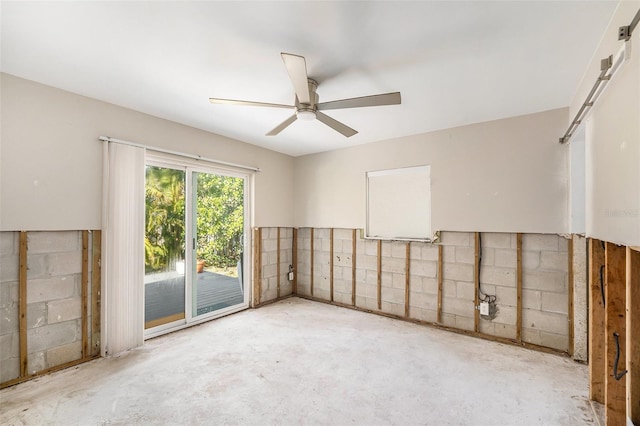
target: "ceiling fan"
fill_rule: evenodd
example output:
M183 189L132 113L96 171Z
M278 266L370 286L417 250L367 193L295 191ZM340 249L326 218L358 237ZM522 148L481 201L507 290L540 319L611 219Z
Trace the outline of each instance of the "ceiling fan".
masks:
M316 92L318 85L316 81L307 76L305 57L287 53L280 53L294 88L295 96L295 105L289 105L237 100L214 98L209 99L211 103L282 108L295 109L295 113L265 135L274 137L298 119L310 121L316 119L347 137L353 136L359 132L330 117L321 112L325 110L401 104L401 92L396 92L317 103L319 98Z

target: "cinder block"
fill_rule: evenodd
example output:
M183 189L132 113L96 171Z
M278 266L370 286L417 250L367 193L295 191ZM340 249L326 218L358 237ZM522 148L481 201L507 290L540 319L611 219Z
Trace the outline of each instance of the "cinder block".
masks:
M413 307L410 307L410 318L416 319L422 321L433 323L435 323L437 318L437 312L434 310L430 310Z
M516 273L515 269L500 268L488 266L481 268L480 280L482 284L491 284L499 286L514 287L516 286Z
M368 256L376 256L377 258L377 241L373 240L365 240L364 249L364 253Z
M471 331L475 329L475 323L474 318L471 318L463 316L455 316L455 327L462 330L467 330Z
M429 294L432 294L437 295L438 287L438 283L437 279L431 278L423 277L421 278L422 288L422 292Z
M568 252L568 238L562 236L558 236L558 250L561 252Z
M268 238L270 239L263 239L261 247L263 253L266 252L273 252L277 251L277 239L272 239Z
M497 298L497 303L501 305L516 306L517 302L517 289L514 287L509 287L495 286L495 294Z
M397 242L393 242L389 245L391 246L391 257L401 259L404 261L406 258L406 243Z
M455 263L455 246L443 246L442 255L442 261L445 263Z
M472 301L476 300L475 299L475 284L470 282L456 282L456 297L460 299Z
M441 232L440 236L440 240L441 244L445 245L462 246L471 246L473 241L472 237L472 233L466 232L457 232L447 231L445 232Z
M567 293L566 274L561 272L543 271L525 271L523 273L523 288L559 293Z
M351 296L351 294L339 293L334 293L334 299L336 302L348 305L351 305L352 301Z
M9 381L18 377L20 372L20 361L18 357L10 358L2 361L0 368L0 381L1 383Z
M5 256L15 254L17 254L19 250L18 248L19 244L19 233L11 231L2 231L0 234L0 256Z
M324 300L329 301L330 299L330 291L324 288L320 288L316 289L314 286L314 297Z
M522 238L522 247L523 251L558 251L559 247L559 241L560 237L554 234L524 234Z
M540 331L536 329L531 329L523 326L522 331L522 340L525 342L537 345L541 345L541 342Z
M510 249L495 249L495 260L494 264L498 267L513 268L517 268L517 254L516 250Z
M433 261L437 261L438 259L438 245L432 244L427 244L425 243L421 250L421 256L422 260Z
M399 316L404 316L404 305L402 304L391 303L383 300L381 304L382 312L384 312Z
M493 336L495 335L495 325L493 322L480 318L479 325L479 330L481 333ZM474 326L475 328L475 324L474 322Z
M0 282L18 281L19 277L19 257L16 255L2 255L0 258Z
M28 373L34 374L45 369L46 368L45 357L45 351L40 351L38 352L28 353L27 358Z
M351 268L352 266L352 258L351 254L338 254L334 255L334 267L339 267L341 266L347 268Z
M367 270L366 272L365 279L365 283L369 284L370 285L377 285L378 280L377 275L377 271L371 270Z
M500 337L507 338L511 338L515 339L516 335L516 329L515 325L502 324L498 323L494 323L494 335Z
M441 324L442 324L449 327L456 327L456 317L455 315L442 312L441 317Z
M460 263L475 264L475 251L473 247L455 247L455 263Z
M406 262L404 258L401 259L399 258L383 257L381 263L383 271L395 273L405 273L406 267Z
M483 249L484 247L493 248L511 248L511 234L507 233L481 233L481 238Z
M81 252L82 248L81 242L82 234L78 231L44 231L40 232L28 232L27 237L29 253L33 254L42 253L73 252Z
M27 304L27 329L35 328L43 326L47 324L47 314L46 303L42 302L37 303Z
M324 240L329 240L330 238L330 228L314 228L314 238Z
M263 278L267 278L276 276L277 272L277 265L273 264L267 264L269 265L264 265L262 268L262 276Z
M542 306L541 310L551 312L567 315L568 311L568 294L559 294L555 293L541 292L542 302Z
M394 304L399 304L403 305L403 311L404 313L405 290L401 289L389 288L383 287L381 290L381 301L388 302Z
M435 278L437 274L437 263L432 261L416 260L412 260L410 266L410 273L413 275Z
M69 344L53 348L46 351L46 368L52 367L76 360L80 359L82 355L82 345L80 341Z
M459 281L473 281L474 273L474 269L473 265L465 264L445 263L443 266L443 275L445 279Z
M540 267L540 251L523 251L522 256L522 260L523 270L534 270Z
M0 308L4 308L10 306L19 302L18 296L19 286L18 282L0 282Z
M523 327L525 327L538 330L568 336L568 325L567 316L565 315L542 311L527 309L523 309L522 317L523 319Z
M547 270L564 272L568 272L568 256L567 252L556 252L542 251L540 261L540 269Z
M54 253L47 255L47 259L48 263L47 268L48 275L53 276L62 276L82 273L82 252L65 252L63 253Z
M10 305L4 308L0 308L0 335L10 334L18 331L19 327L18 306L19 305L15 304L14 305Z
M334 231L334 239L346 240L347 241L351 242L352 240L352 231L351 229L339 228L335 228Z
M442 296L446 298L456 298L457 296L457 284L455 281L451 280L445 280L443 281L442 292Z
M0 335L0 370L4 370L4 362L9 359L15 357L19 357L19 333L15 332L7 334Z
M469 317L473 318L474 314L474 300L466 300L454 298L449 298L443 297L443 301L442 305L443 313L445 312L453 315Z
M526 309L541 310L541 292L533 290L527 290L523 289L522 294L522 307Z
M410 292L410 306L421 309L433 310L437 310L437 298L433 295L423 293L419 292Z
M565 351L568 349L568 337L566 336L540 331L540 337L541 345L543 346Z
M413 242L410 247L410 259L413 260L418 260L422 258L422 249L426 244L422 242Z
M481 264L483 267L486 266L493 266L495 263L495 253L496 249L493 248L483 247L481 253L479 253L480 257Z
M517 320L517 311L516 307L505 305L496 304L498 311L496 316L493 322L503 324L511 325L515 325Z
M381 256L386 257L391 257L391 249L393 242L387 241L382 241L381 246Z
M393 275L392 273L392 287L398 289L405 289L407 284L406 281L406 276L407 275L394 273Z

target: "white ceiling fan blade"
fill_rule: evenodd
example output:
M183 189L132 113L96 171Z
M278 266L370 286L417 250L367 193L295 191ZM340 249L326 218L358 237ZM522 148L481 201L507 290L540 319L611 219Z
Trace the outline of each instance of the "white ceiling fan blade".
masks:
M295 121L297 120L297 116L295 113L266 134L266 136L274 136L278 134L287 127Z
M246 106L272 107L279 108L294 109L295 106L290 105L267 103L250 101L236 100L225 99L217 98L209 98L209 101L214 104L228 104Z
M334 119L320 112L316 112L316 118L320 121L338 132L342 134L346 137L350 137L358 133L357 131Z
M308 78L305 58L301 56L285 53L281 53L281 55L293 86L295 92L298 98L300 103L310 104L311 102L310 98Z
M345 99L327 102L317 104L318 110L326 110L337 109L352 108L376 106L392 105L401 104L401 96L400 92L382 94Z

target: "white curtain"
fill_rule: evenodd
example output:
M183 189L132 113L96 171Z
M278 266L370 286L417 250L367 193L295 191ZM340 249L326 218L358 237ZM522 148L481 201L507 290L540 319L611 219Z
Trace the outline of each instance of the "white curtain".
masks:
M103 173L103 214L102 293L102 356L112 355L142 345L144 325L144 217L145 149L118 143L104 142Z

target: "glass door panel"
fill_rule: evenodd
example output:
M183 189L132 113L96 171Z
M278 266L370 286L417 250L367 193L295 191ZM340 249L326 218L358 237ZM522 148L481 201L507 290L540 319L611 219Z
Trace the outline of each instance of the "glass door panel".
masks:
M192 172L193 202L193 252L191 269L193 273L192 290L192 316L196 317L226 308L244 303L243 272L245 178L198 172Z
M145 330L185 318L185 174L184 170L146 165L145 195L146 193L145 219Z

